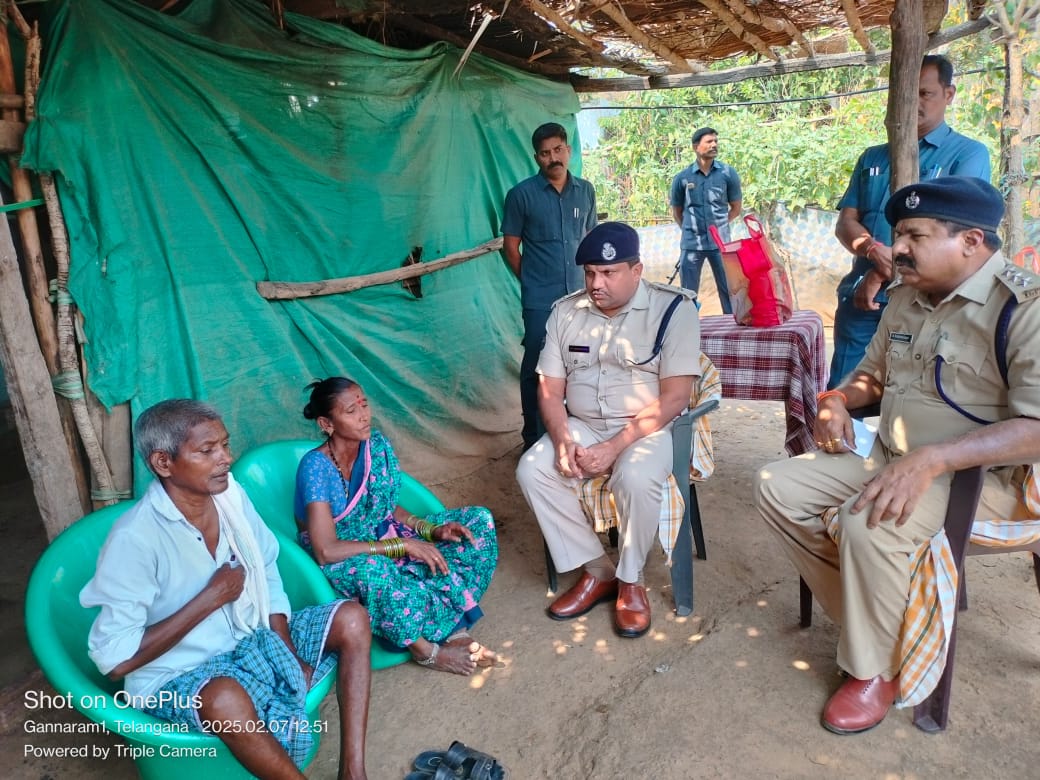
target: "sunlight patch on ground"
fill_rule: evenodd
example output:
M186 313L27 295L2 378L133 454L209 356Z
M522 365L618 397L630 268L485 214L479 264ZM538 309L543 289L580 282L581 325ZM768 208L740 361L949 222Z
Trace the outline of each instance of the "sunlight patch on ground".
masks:
M747 627L746 632L747 636L754 638L760 636L760 633L758 629L753 627Z
M738 668L747 668L749 665L748 661L744 660L739 660L735 662L735 666Z
M792 666L796 669L803 671L807 671L811 668L808 662L801 660L796 659L792 662Z
M701 633L697 633L690 636L686 641L691 644L699 642L704 639L705 635Z

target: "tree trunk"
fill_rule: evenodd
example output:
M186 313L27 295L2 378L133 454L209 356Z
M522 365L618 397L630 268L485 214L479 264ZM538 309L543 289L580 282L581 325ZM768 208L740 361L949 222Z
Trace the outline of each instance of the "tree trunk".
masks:
M919 165L917 129L917 114L921 61L926 40L923 21L923 0L896 0L891 17L892 45L886 124L891 166L891 192L919 180Z
M1006 256L1011 257L1025 246L1023 210L1029 178L1024 170L1024 156L1022 142L1022 129L1024 118L1022 44L1018 35L1005 35L1004 42L1005 64L1005 81L1001 135L1001 158L1000 163L1001 181L1007 188L1005 194L1006 213L1005 232Z

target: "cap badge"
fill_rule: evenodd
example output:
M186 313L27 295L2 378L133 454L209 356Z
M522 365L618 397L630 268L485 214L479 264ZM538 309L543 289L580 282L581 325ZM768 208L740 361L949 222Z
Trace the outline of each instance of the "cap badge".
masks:
M614 246L610 242L605 242L602 247L601 256L603 260L610 261L615 259L617 255L617 252Z
M917 208L920 204L920 199L915 190L911 192L905 200L905 204L907 208L913 210Z

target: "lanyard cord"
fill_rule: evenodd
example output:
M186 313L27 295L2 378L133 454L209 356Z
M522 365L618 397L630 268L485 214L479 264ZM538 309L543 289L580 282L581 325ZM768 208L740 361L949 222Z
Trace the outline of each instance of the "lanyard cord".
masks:
M653 360L660 352L663 347L663 343L666 329L677 307L684 298L682 294L677 294L665 311L660 324L655 340L651 356L645 360L634 364L638 366L647 364Z
M945 361L941 355L937 355L936 359L934 375L935 379L935 385L938 393L942 400L953 409L974 422L984 425L988 425L996 421L990 421L977 417L961 407L952 400L944 391L941 384L941 368Z

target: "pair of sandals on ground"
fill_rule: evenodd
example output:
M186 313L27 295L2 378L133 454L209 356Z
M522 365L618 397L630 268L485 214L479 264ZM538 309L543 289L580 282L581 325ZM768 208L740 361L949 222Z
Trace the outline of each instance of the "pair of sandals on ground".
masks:
M491 756L468 747L462 743L455 740L447 751L425 751L419 754L413 763L414 771L407 775L405 780L504 780L506 776L504 768Z

